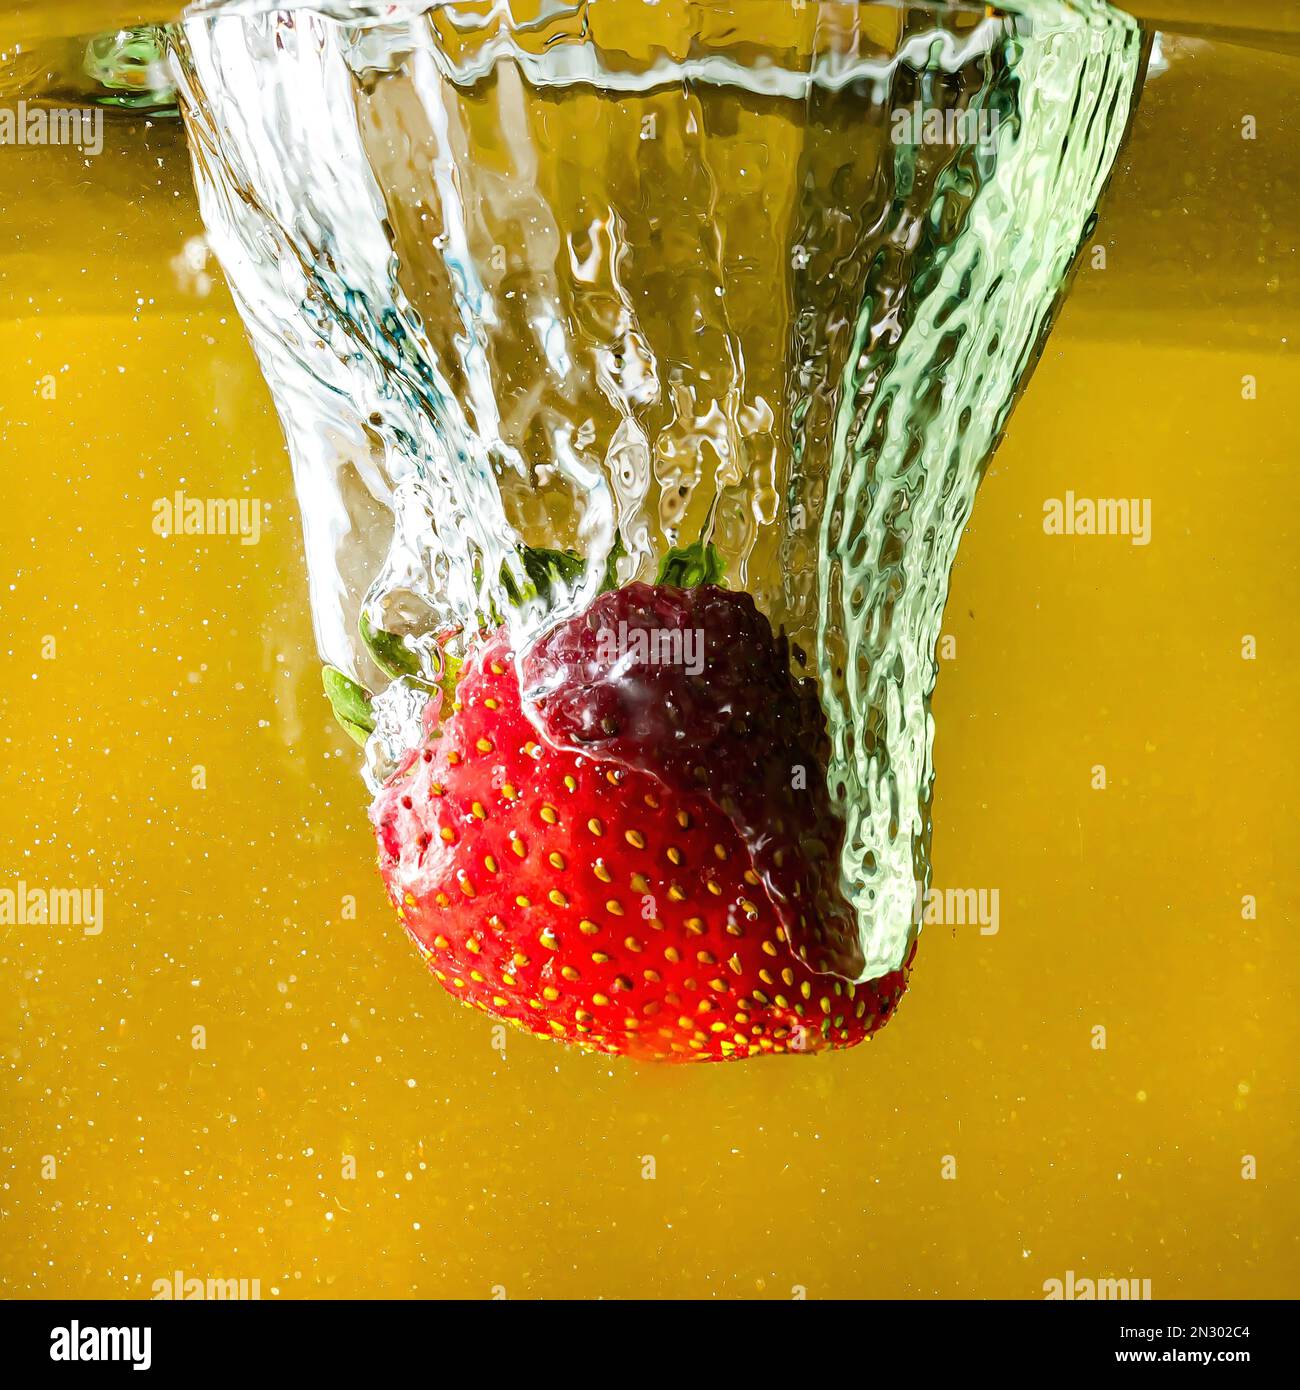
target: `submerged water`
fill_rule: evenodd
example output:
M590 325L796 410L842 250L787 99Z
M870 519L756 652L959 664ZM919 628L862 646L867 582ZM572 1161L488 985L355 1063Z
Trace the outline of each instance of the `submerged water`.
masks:
M984 467L1037 352L1128 125L1143 56L1137 25L1098 0L1041 0L992 17L982 7L624 4L377 6L369 17L333 18L323 9L211 6L186 18L177 36L181 96L208 235L239 303L288 438L304 520L315 626L322 657L382 695L368 762L374 786L417 738L421 693L380 673L358 634L358 621L408 637L429 676L504 603L521 544L575 550L586 566L553 607L512 614L522 640L589 603L611 563L620 582L653 578L667 550L702 540L717 547L730 585L750 590L817 683L832 740L828 782L847 829L840 877L859 918L866 979L898 966L913 935L917 886L927 879L936 650L952 561Z

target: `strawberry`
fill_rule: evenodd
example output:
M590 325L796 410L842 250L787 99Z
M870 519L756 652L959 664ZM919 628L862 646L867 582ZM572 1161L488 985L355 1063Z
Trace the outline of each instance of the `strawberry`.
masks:
M905 986L906 967L863 985L853 916L837 881L842 826L831 808L823 777L825 730L812 684L791 679L788 649L747 595L704 584L688 590L662 583L613 589L517 657L505 627L479 642L460 669L450 709L438 723L439 696L429 702L427 742L380 791L372 808L384 880L401 916L438 979L460 1000L534 1033L612 1054L687 1061L853 1046L889 1019Z

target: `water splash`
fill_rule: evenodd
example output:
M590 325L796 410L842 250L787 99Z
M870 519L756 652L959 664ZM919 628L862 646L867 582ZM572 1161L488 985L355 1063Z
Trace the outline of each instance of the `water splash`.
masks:
M175 63L205 221L251 334L287 434L302 506L316 632L324 659L381 694L368 765L374 786L417 739L422 695L378 670L357 624L405 635L427 682L523 581L519 545L572 549L585 561L552 607L524 610L519 639L587 606L612 564L620 582L652 577L669 547L703 539L718 548L732 586L748 588L818 684L833 747L827 781L848 830L840 877L859 918L866 978L898 966L912 934L916 885L928 877L934 655L953 556L984 467L1037 351L1126 129L1141 61L1137 25L1098 0L930 7L752 0L749 5L520 2L378 5L331 15L324 6L203 5L178 31Z

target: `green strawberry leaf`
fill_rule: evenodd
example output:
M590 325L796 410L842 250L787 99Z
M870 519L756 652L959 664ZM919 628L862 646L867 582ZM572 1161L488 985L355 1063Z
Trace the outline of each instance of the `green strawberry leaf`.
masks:
M443 674L436 687L428 685L426 681L408 679L408 683L431 694L434 689L441 691L443 698L443 710L449 708L455 699L455 693L463 661L444 650L443 655Z
M713 543L698 540L687 547L675 547L668 552L661 564L656 584L687 588L703 585L719 585L725 580L726 566Z
M626 549L623 543L621 533L616 532L613 546L607 558L606 566L599 591L600 595L618 588L617 562L626 555Z
M364 748L368 740L371 730L350 721L345 718L336 716L338 723L351 738L360 746Z
M573 552L520 545L518 549L519 560L529 583L521 588L508 566L502 568L501 581L507 597L513 605L519 606L538 598L550 603L557 582L569 587L580 580L585 571L584 560Z
M432 694L440 688L448 701L453 698L456 676L462 663L448 653L443 652L443 676L436 684L423 677L419 656L400 636L372 626L363 612L359 620L360 633L375 663L384 674L426 694Z
M332 666L322 668L322 680L325 693L330 702L336 719L349 735L358 743L364 745L368 736L375 729L375 721L371 707L371 696L360 685Z
M507 565L502 568L501 581L509 602L517 607L539 598L548 604L553 603L557 583L569 588L577 585L585 575L586 567L584 560L572 551L520 545L518 549L520 563L529 582L522 588ZM598 594L618 588L617 561L627 553L621 537L617 535L607 559Z
M360 634L375 663L385 674L394 679L404 676L419 676L421 670L418 657L400 636L372 626L363 611L359 619Z
M576 584L586 571L583 559L571 552L525 546L521 548L521 560L538 596L549 601L557 580L566 585Z

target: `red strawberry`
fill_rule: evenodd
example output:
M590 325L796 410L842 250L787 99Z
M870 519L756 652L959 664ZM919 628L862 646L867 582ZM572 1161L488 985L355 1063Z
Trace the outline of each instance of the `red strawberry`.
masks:
M748 597L706 585L690 590L635 584L607 594L536 644L521 663L534 724L527 716L515 654L503 629L476 648L459 675L454 706L411 763L382 789L371 808L390 894L437 977L461 1000L534 1032L614 1054L684 1060L713 1060L854 1045L887 1021L906 985L903 969L861 986L849 982L860 966L852 915L836 882L841 831L824 788L821 715L810 687L790 679L787 650Z

